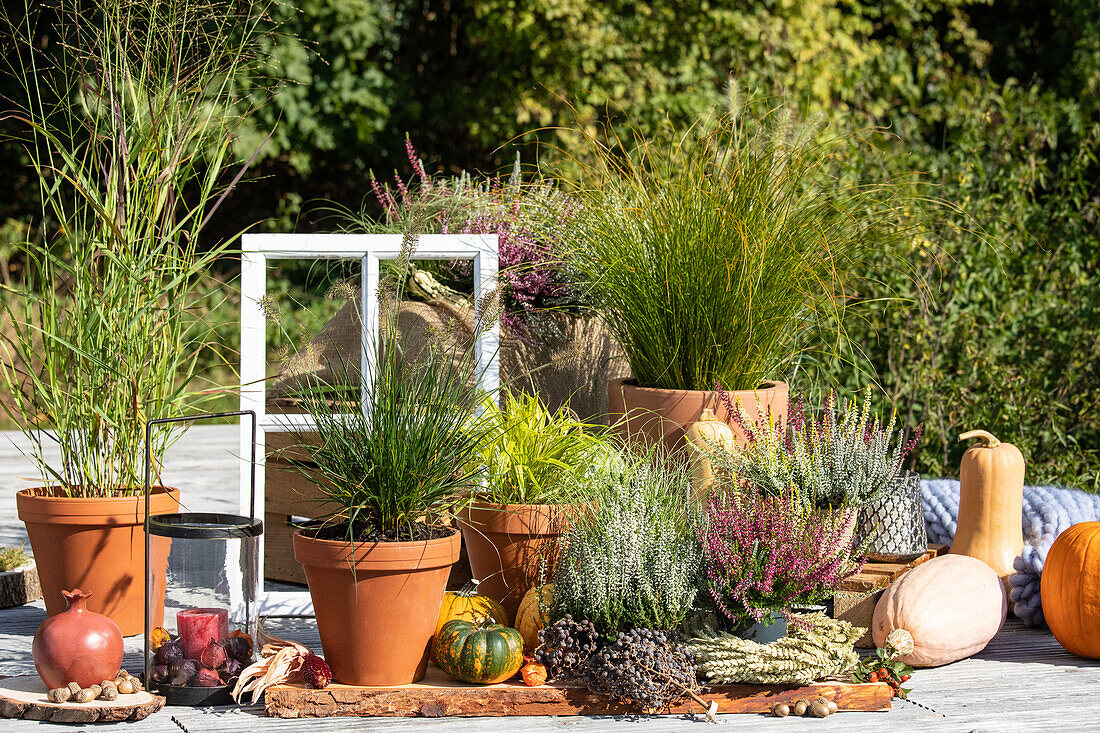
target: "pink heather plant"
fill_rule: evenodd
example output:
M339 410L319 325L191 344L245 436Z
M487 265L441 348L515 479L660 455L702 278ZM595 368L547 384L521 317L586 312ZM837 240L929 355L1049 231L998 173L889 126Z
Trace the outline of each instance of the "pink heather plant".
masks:
M564 275L560 259L552 254L558 243L548 240L550 230L558 231L561 223L572 215L573 207L567 198L548 184L524 184L518 159L512 174L507 181L497 177L476 181L466 173L450 179L434 179L427 173L410 140L406 138L406 155L415 175L411 187L395 174L393 185L372 178L370 186L382 210L385 225L399 228L414 211L422 212L429 228L443 233L472 234L495 233L499 238L499 262L505 309L501 320L507 329L525 340L530 340L540 332L539 314L546 309L579 305ZM469 261L452 263L452 275L469 276ZM537 227L538 217L556 217L558 227ZM536 237L536 227L544 233Z
M813 604L833 594L843 580L862 570L862 560L854 556L853 537L849 530L854 509L823 513L808 511L791 491L774 497L751 492L732 491L713 495L709 502L701 538L706 586L719 612L736 624L749 621L758 622L776 612L789 616L791 606Z

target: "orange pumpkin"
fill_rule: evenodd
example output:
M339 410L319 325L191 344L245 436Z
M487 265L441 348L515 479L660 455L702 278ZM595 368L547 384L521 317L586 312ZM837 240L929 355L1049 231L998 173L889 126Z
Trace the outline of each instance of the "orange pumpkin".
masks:
M1100 659L1100 521L1078 523L1065 530L1057 537L1047 554L1041 577L1041 598L1043 611L1047 624L1057 640L1067 651L1082 657Z

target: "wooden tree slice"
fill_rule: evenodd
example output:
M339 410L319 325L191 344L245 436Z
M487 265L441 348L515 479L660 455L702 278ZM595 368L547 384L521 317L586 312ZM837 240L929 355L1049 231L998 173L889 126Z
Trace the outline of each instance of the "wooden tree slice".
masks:
M132 721L141 720L158 711L165 705L165 698L144 691L120 696L114 701L97 700L89 703L70 702L59 704L49 702L46 697L48 690L37 675L25 675L0 679L0 718L35 720L63 723L86 723Z
M463 717L604 715L637 712L577 687L553 684L530 688L520 682L507 682L494 685L473 685L454 681L430 664L426 678L419 683L390 687L357 687L333 683L323 689L312 689L299 684L281 684L267 688L264 694L266 714L272 717L291 718L343 716L422 717ZM801 698L813 699L819 696L835 701L841 711L883 711L891 708L892 690L885 684L855 684L827 682L801 686L717 685L702 694L703 699L716 703L718 713L765 713L778 701L792 703ZM674 706L667 712L676 714L705 712L698 704L687 700Z

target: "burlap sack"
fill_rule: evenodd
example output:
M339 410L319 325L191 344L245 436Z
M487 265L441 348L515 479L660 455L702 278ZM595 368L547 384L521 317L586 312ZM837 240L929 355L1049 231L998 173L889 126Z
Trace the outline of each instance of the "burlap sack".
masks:
M498 357L501 383L511 390L537 394L551 411L567 405L580 419L607 424L609 380L630 376L629 366L622 351L600 319L578 317L564 313L547 313L546 317L560 336L544 338L540 343L529 344L510 334L503 337ZM268 389L269 409L274 409L304 381L315 380L330 384L345 372L345 365L358 365L361 332L359 311L355 303L349 301L323 327L307 348L294 355ZM441 301L423 302L407 301L402 304L397 320L404 359L413 360L431 343L439 341L444 349L472 347L472 313Z

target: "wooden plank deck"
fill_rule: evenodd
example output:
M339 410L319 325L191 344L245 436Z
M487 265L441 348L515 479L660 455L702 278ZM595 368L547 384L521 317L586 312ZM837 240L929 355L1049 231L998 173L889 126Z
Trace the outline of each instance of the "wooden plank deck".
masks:
M1038 730L1082 731L1100 729L1100 661L1079 659L1065 652L1047 631L1027 629L1013 618L983 652L976 657L941 668L917 671L910 682L913 699L937 710L937 714L898 700L888 713L844 713L824 719L776 719L755 715L722 715L723 730L840 731L851 733L912 730L932 733L970 731L993 733ZM406 719L402 718L281 720L264 717L261 705L232 709L167 708L147 720L125 725L133 733L235 733L253 731L326 733L345 730L378 731L512 731L521 728L527 733L550 731L706 731L700 716L649 718L633 716L523 718ZM201 507L220 506L229 510L237 504L236 426L204 426L194 428L171 450L166 463L165 480L187 491ZM0 676L34 673L29 648L34 631L45 616L42 602L0 612ZM33 471L11 441L23 442L21 434L0 434L0 544L17 543L26 536L15 512L14 490L32 485ZM319 651L319 641L312 619L272 619L268 624L273 633L296 639ZM49 730L49 724L26 721L0 721L0 731L14 733ZM141 665L141 641L138 636L126 640L126 666L135 672Z

